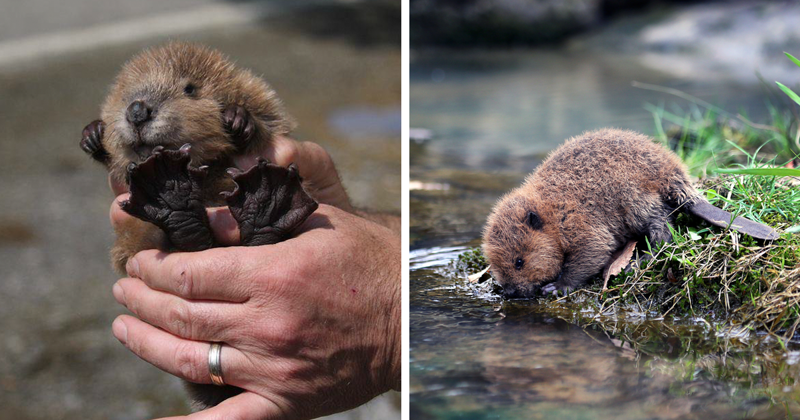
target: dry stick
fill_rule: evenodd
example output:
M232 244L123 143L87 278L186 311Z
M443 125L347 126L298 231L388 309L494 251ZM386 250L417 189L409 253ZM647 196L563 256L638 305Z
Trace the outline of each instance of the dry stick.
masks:
M729 285L730 283L724 280L727 279L727 263L728 261L726 257L723 265L723 289L721 289L720 294L724 291L724 295L725 307L726 311L729 311L729 298L728 291L730 290ZM718 297L719 299L719 294Z

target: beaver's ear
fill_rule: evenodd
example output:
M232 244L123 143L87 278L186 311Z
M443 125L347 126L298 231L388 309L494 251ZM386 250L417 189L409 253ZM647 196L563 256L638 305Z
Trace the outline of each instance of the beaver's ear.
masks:
M527 214L526 221L526 222L531 228L539 230L542 226L542 222L538 215L534 212L532 211Z

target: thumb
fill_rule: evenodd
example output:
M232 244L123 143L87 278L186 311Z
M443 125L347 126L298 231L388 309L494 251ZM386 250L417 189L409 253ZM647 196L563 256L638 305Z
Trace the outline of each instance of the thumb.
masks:
M124 183L114 179L110 176L109 175L108 180L109 186L115 195L119 195L128 192L128 187Z
M265 158L275 164L286 167L293 162L297 165L299 172L310 195L318 202L334 206L349 212L354 210L350 202L331 157L323 147L313 142L299 142L287 137L277 136L273 141L270 147L260 155L241 156L234 158L235 165L242 170L246 170L255 165L259 157Z
M240 233L237 222L233 217L227 207L217 207L215 208L208 208L207 212L212 233L214 237L220 244L228 246L240 245Z
M284 411L274 403L259 395L251 392L245 392L226 400L218 405L196 413L187 416L163 418L159 420L215 420L226 419L249 420L282 420L286 418Z

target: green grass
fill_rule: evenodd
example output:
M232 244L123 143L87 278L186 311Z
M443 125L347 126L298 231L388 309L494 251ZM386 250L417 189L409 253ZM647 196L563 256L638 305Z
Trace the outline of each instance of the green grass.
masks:
M597 284L589 289L602 294L603 306L613 305L680 317L702 317L712 321L726 320L733 323L787 337L793 337L800 322L800 236L785 232L779 240L765 244L736 232L703 225L701 222L681 213L675 223L672 242L646 252L652 253L653 258L627 274L613 278L607 291L601 291ZM739 175L726 175L703 182L703 187L707 198L714 204L730 212L784 230L793 226L800 216L800 188L785 184L775 177Z

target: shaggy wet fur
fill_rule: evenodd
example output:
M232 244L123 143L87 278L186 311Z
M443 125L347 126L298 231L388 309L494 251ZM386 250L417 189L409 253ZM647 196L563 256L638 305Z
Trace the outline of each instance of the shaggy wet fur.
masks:
M257 153L268 146L273 136L288 133L294 125L273 89L263 80L247 70L236 68L221 52L199 45L182 42L172 42L165 45L145 50L126 63L117 77L102 108L101 117L105 125L101 143L110 157L106 162L112 179L124 183L128 162L141 162L148 157L155 146L163 146L167 149L175 149L190 142L192 166L210 165L205 185L206 205L222 204L219 192L233 189L230 179L223 171L231 165L231 157L237 154ZM117 229L117 239L112 251L112 261L115 268L122 273L128 259L141 250L168 247L164 233L153 225L136 219L131 219ZM248 111L255 128L246 143L240 144L230 134L223 121L223 112L232 105L239 105ZM138 134L126 118L126 109L135 101L143 101L153 108L153 119ZM188 84L194 88L191 95L186 93Z
M576 288L598 273L609 261L613 253L629 241L647 237L651 244L671 240L668 224L674 219L674 211L698 197L690 182L684 166L678 157L646 136L631 131L605 129L585 133L569 140L553 152L521 186L502 197L494 208L484 229L483 248L492 268L492 274L504 288L506 297L531 296L548 284L547 290Z

